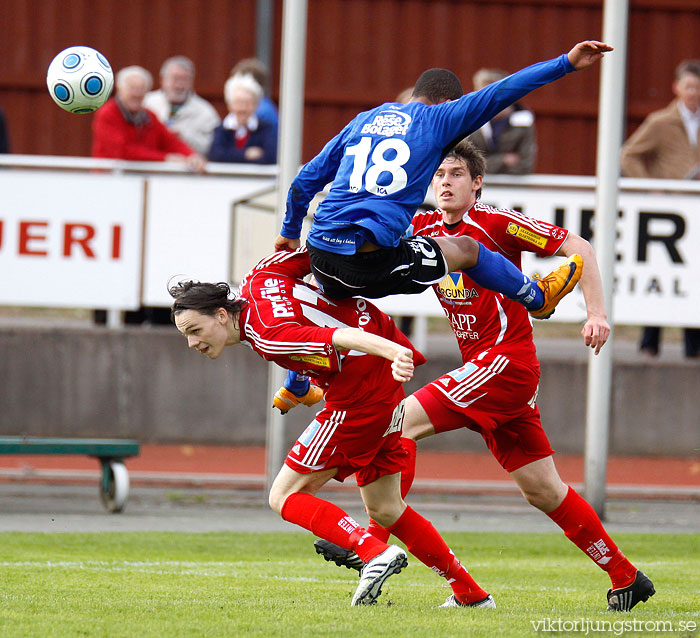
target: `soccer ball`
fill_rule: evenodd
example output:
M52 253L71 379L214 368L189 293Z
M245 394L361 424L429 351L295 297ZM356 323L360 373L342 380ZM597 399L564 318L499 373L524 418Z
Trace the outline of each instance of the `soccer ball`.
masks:
M98 109L107 101L113 88L114 78L110 64L104 56L94 49L84 46L73 46L62 51L54 58L48 68L47 75L47 87L52 98L62 109L74 113L89 113Z

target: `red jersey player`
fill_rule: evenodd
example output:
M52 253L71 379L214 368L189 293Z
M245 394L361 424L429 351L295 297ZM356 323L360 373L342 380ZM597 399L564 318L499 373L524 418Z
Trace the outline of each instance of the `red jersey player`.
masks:
M612 586L607 595L609 610L627 611L655 593L651 580L627 560L606 532L592 507L559 477L552 458L553 452L543 428L536 400L539 383L539 363L536 356L530 320L523 306L476 284L462 271L451 273L433 287L458 340L463 364L416 392L406 400L403 444L412 459L402 479L402 496L411 488L415 466L416 440L447 431L466 427L481 434L493 455L512 476L528 502L548 515L564 531L565 535L611 577ZM479 202L485 166L483 156L470 142L462 141L447 155L431 181L439 209L415 214L412 231L420 236L470 236L506 256L519 268L521 252L530 251L543 256L581 254L585 265L579 282L586 302L587 320L581 332L585 343L599 352L609 336L600 276L594 252L589 243L571 232L511 210L496 209ZM317 551L338 561L338 552L319 541ZM388 539L387 531L371 523L368 529L379 538Z
M187 338L188 345L212 359L218 358L224 347L244 343L263 358L313 378L318 386L326 389L326 404L293 446L271 488L268 502L282 517L351 552L365 563L352 605L370 604L376 600L386 579L408 565L405 550L373 537L337 506L314 495L331 478L341 481L355 473L368 514L405 543L409 551L448 581L457 600L466 605L495 608L493 598L476 583L447 546L430 522L404 503L400 495L400 476L408 457L401 444L404 398L402 383L411 379L415 366L426 361L387 316L361 297L333 301L300 279L311 271L306 250L276 253L259 263L243 280L238 294L231 297L229 285L184 281L169 290L174 299L172 312L177 329Z

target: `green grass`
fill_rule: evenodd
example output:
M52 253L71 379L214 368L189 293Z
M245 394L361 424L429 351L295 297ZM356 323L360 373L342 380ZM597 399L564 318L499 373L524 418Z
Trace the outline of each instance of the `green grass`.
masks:
M0 636L49 638L58 636L145 637L211 636L216 637L361 637L380 638L472 636L477 637L586 636L585 631L535 631L533 621L610 623L606 632L604 624L589 625L590 635L695 637L698 631L679 631L683 623L700 623L700 534L670 535L616 534L617 544L653 578L658 593L648 603L639 605L629 614L611 614L604 611L608 577L559 534L445 534L446 540L479 582L495 596L499 609L435 609L450 592L442 580L413 558L404 572L388 580L377 606L354 608L348 606L357 581L356 572L338 568L314 554L309 534L256 534L226 533L208 534L150 533L42 534L0 533ZM663 632L648 631L654 622L670 622ZM643 631L634 631L633 620L640 622Z

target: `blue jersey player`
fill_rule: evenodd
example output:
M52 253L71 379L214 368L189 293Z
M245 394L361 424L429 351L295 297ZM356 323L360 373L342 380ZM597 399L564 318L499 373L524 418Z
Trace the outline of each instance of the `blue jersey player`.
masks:
M464 95L458 77L444 69L429 69L418 78L409 104L387 103L357 116L302 169L289 190L285 220L275 244L275 250L295 250L300 244L301 228L310 200L332 180L333 186L316 211L307 243L313 273L326 295L337 298L359 295L374 298L395 294L420 292L452 271L465 270L476 283L522 302L536 319L549 317L560 299L574 287L581 273L582 259L576 254L542 281L526 278L510 261L468 237L403 237L418 206L422 203L435 171L451 147L525 94L568 73L591 65L613 48L598 41L585 41L553 60L532 65L481 90Z

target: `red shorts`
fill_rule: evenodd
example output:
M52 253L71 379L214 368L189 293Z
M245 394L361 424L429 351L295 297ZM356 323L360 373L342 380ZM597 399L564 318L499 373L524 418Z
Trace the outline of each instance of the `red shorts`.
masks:
M430 419L436 433L465 428L480 433L489 449L504 469L511 472L538 459L551 456L554 452L542 427L539 410L535 402L539 380L539 374L529 366L496 353L488 353L480 359L474 359L463 366L446 374L414 393L414 397L418 400Z
M349 476L356 473L357 485L363 486L373 482L383 476L401 472L404 468L408 455L401 445L402 428L404 412L403 387L398 387L393 400L382 403L362 406L351 410L336 409L328 403L294 444L285 461L290 468L302 474L334 468L338 470L334 478L341 482Z

